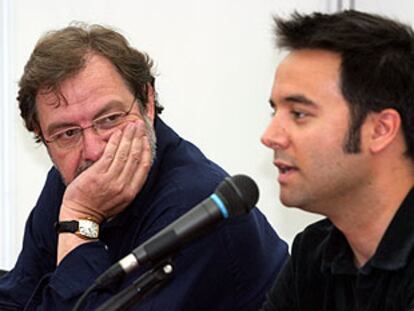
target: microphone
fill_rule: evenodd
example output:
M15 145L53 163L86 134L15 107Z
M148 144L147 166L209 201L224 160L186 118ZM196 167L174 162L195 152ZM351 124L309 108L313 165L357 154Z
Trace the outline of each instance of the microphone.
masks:
M217 223L232 216L237 216L248 213L257 203L259 192L257 185L251 178L245 175L236 175L234 176L225 178L218 186L213 194L166 227L132 251L131 253L116 263L96 279L94 286L102 288L118 280L126 274L131 272L140 266L148 262L153 264L165 258L166 256L176 252L183 244L197 237Z

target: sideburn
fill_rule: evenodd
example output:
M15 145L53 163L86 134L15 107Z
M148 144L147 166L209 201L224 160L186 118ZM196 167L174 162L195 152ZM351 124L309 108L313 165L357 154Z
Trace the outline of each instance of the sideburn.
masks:
M359 111L350 109L350 120L347 134L345 135L343 145L343 149L344 153L351 154L356 154L361 152L361 128L363 123L366 118L366 114L364 114Z

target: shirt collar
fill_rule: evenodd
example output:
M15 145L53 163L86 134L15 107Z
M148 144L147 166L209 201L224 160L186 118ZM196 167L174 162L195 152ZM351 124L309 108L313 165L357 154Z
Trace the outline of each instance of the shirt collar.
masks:
M351 249L345 237L341 231L336 228L332 223L331 228L327 236L322 254L321 271L325 273L334 274L355 274L357 269L356 268L353 261L353 254Z
M373 267L383 270L396 270L405 267L414 248L414 232L413 228L414 218L414 187L407 195L397 211L386 231L374 255L361 269L361 273L369 273ZM339 274L355 274L358 270L355 266L353 253L344 235L332 224L325 243L322 258L321 271L326 273Z
M414 221L414 188L412 188L403 201L392 220L385 233L378 247L376 252L370 261L372 266L380 269L389 270L396 270L404 267L407 263L410 255L414 248L414 231L413 227Z

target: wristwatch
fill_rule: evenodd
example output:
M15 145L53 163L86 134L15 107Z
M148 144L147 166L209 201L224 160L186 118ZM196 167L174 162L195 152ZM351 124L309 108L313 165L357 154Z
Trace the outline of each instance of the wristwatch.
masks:
M92 239L98 239L99 235L99 224L91 219L80 219L78 220L66 221L56 222L55 227L57 232L60 233L66 232L73 233L82 238L87 240Z

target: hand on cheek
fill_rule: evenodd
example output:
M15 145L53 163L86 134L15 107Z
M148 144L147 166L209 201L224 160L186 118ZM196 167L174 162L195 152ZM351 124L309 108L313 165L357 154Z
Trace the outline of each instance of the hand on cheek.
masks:
M122 130L116 130L109 139L101 158L69 184L64 195L60 216L60 220L67 219L72 219L82 217L91 217L101 222L105 219L119 214L135 197L143 186L148 175L151 165L151 150L145 128L145 123L141 120L129 123Z

